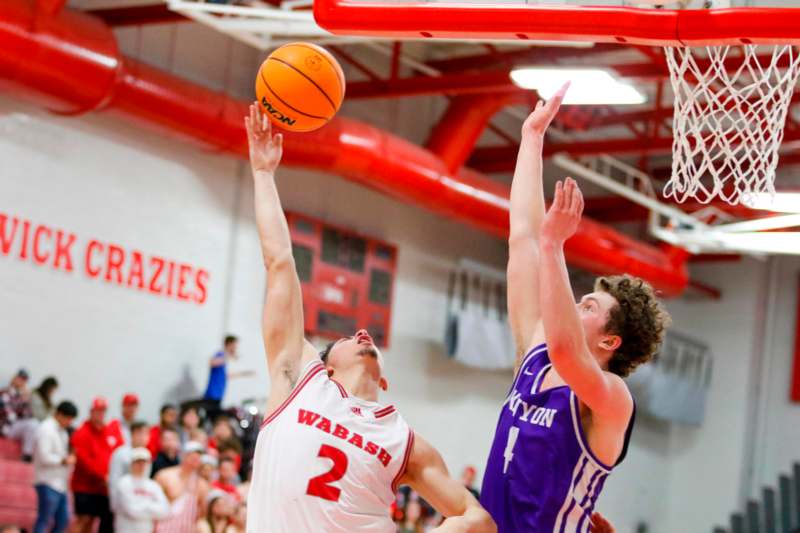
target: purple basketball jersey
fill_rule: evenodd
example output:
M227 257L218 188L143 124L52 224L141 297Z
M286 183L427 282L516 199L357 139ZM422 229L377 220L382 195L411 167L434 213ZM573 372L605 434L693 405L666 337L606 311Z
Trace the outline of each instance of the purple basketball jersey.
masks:
M481 494L481 503L496 521L499 533L588 533L595 503L612 468L598 460L590 450L580 421L577 397L567 385L540 391L544 376L552 367L544 343L527 354L501 411L494 440L486 467ZM626 453L633 423L633 415L626 433L623 450L617 463L621 462Z

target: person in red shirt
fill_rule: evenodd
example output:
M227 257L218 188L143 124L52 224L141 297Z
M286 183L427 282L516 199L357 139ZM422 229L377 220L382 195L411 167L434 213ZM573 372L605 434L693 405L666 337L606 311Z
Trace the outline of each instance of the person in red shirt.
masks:
M122 401L121 418L112 420L109 425L117 428L126 443L130 445L131 441L131 426L136 420L139 404L139 399L137 395L132 393L124 394Z
M160 414L160 419L159 424L152 427L150 431L150 436L147 447L154 459L161 450L161 432L162 428L169 428L177 431L177 427L178 411L174 404L165 404L161 407Z
M239 481L236 465L234 460L230 458L221 458L219 462L219 470L218 479L212 483L212 487L223 491L227 493L236 500L237 503L241 500L237 488Z
M124 442L120 430L105 423L107 403L103 397L97 397L92 401L89 418L72 434L71 443L77 458L71 481L71 488L74 494L74 503L76 519L74 532L91 533L95 519L100 519L98 533L113 533L113 518L109 506L107 477L108 477L110 458L114 450Z

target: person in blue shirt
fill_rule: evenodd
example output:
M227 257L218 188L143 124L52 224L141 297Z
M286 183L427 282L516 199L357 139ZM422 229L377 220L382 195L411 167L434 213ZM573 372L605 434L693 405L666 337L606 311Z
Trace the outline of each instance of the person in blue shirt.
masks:
M227 363L238 359L237 351L238 338L232 335L228 335L224 338L223 349L215 353L211 358L209 363L210 371L208 383L203 399L210 404L212 404L215 411L219 411L226 389L228 379L253 375L252 371L229 372L227 369Z

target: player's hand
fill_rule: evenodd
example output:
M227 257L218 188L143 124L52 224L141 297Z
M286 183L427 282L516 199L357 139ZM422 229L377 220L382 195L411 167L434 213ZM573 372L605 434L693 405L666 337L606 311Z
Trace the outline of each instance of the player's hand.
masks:
M549 125L557 113L569 86L569 82L567 82L546 102L542 100L538 101L534 109L523 123L522 130L522 135L543 135Z
M591 518L591 522L590 533L615 533L615 529L612 524L608 521L600 513L594 512Z
M281 161L283 136L279 133L273 136L271 122L267 116L262 113L259 103L253 103L249 107L250 115L244 119L248 135L250 160L253 171L263 171L273 173Z
M571 178L567 178L564 182L559 181L556 185L554 199L543 221L541 231L541 240L554 244L561 244L575 233L580 222L584 204L583 196L576 182Z

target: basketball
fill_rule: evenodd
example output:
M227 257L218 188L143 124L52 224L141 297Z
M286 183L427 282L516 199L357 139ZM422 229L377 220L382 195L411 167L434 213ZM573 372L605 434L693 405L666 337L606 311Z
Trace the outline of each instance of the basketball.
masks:
M297 132L313 131L323 126L332 119L340 107L344 96L345 82L343 71L335 58L322 47L308 43L291 43L280 47L270 54L260 67L256 79L255 88L257 99L263 110L277 126L286 130Z

